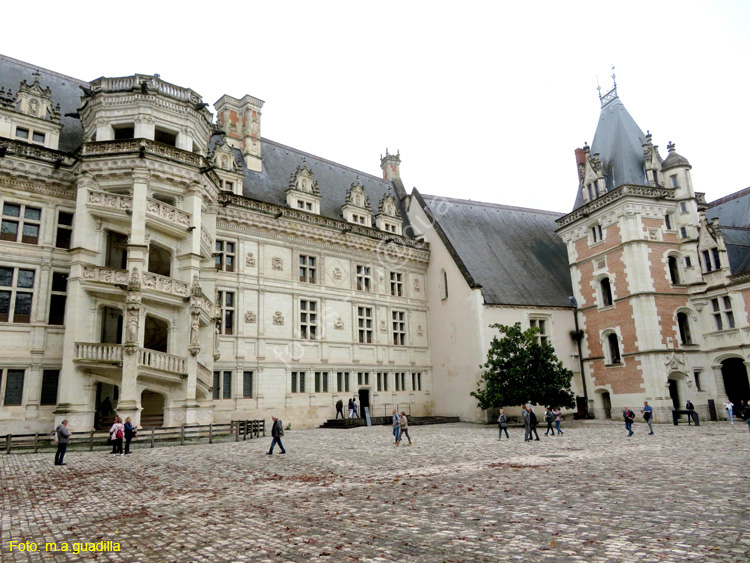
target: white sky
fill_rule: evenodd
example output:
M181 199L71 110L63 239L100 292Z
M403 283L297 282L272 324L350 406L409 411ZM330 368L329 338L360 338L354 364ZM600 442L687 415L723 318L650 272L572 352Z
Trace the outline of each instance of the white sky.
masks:
M247 93L265 100L261 129L264 137L379 176L379 158L386 148L401 151L403 183L424 193L566 212L571 210L578 184L573 149L592 141L600 109L596 86L597 75L604 93L611 87L611 64L615 64L619 97L644 132L650 129L664 159L669 140L692 164L695 187L711 200L749 186L749 174L744 170L748 149L745 134L749 131L750 5L747 1L663 2L652 0L610 3L534 2L292 2L79 2L14 3L3 7L2 54L81 79L159 72L164 80L194 89L210 104L226 93L239 98Z

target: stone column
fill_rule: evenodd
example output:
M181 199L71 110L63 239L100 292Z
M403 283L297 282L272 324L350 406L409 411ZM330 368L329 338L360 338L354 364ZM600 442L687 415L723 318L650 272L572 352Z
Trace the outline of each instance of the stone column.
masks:
M716 403L717 419L727 419L726 415L722 405L728 398L725 388L721 364L715 364L710 367L712 367L714 374L717 392L716 397Z
M128 293L126 297L125 327L125 339L122 362L122 373L120 389L120 396L117 409L118 415L124 419L128 416L132 417L135 424L139 424L139 399L137 389L138 363L140 356L140 350L139 346L141 311L140 274L137 268L133 268L128 287Z

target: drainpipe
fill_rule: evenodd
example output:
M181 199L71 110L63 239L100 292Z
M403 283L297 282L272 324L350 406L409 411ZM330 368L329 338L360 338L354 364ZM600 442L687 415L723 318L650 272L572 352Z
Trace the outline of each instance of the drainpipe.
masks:
M585 379L584 366L581 341L583 336L580 332L579 328L577 300L572 296L569 297L571 303L574 307L574 318L576 334L576 339L579 355L579 359L585 404L584 413L584 418L588 420L588 400L587 387Z

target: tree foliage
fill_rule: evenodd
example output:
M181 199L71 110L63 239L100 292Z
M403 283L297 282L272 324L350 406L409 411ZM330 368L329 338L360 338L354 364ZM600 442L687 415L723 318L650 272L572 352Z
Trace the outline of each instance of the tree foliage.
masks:
M540 329L534 327L522 332L520 322L512 326L494 324L489 327L498 329L502 337L494 336L484 365L480 365L484 370L476 391L470 393L478 400L478 407L483 409L522 405L528 403L572 408L575 404L571 386L572 372L564 367L555 354L554 349L548 342L538 343L536 336Z

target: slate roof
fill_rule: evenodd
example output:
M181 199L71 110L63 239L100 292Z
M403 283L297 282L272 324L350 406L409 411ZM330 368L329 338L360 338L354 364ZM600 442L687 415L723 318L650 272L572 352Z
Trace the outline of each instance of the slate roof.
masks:
M77 118L65 117L65 113L75 113L82 104L81 100L82 92L78 85L89 86L88 82L77 79L23 62L0 54L0 86L7 91L11 89L15 95L18 91L20 83L24 80L30 84L34 79L32 73L38 70L40 74L39 80L42 88L50 87L51 91L51 100L53 105L60 104L62 130L60 134L59 150L73 152L83 141L83 130L80 122Z
M725 244L727 249L731 274L738 274L750 270L750 187L709 203L706 212L706 217L710 220L718 218Z
M646 141L645 136L615 92L613 97L602 106L598 124L590 150L591 154L599 153L606 184L606 190L610 191L624 184L648 185L645 179L643 151L642 146ZM581 207L584 203L582 192L578 190L574 209Z
M564 243L555 233L555 220L561 217L561 213L426 195L422 196L415 188L413 193L422 206L436 221L436 230L461 270L470 286L481 288L485 303L501 305L544 306L572 307L569 296L573 295L566 249Z

